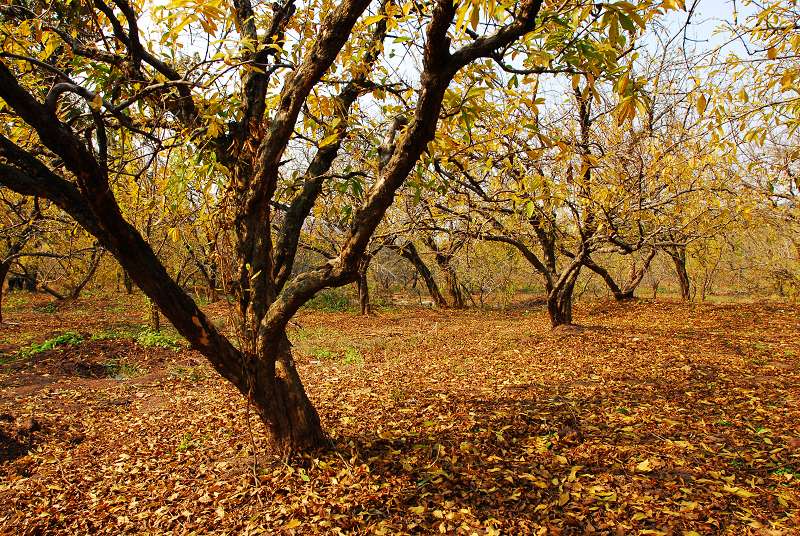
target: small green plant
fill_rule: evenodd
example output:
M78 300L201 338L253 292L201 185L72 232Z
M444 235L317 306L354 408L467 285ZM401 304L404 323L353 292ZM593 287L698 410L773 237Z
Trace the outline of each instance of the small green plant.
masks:
M351 365L363 364L363 357L357 348L351 347L347 347L342 351L338 351L327 348L312 347L309 351L309 354L314 358L321 361L341 360L344 364Z
M359 350L353 347L346 348L344 353L343 362L348 365L358 365L363 364L363 357L359 351Z
M3 303L4 310L15 310L24 307L27 302L27 297L20 293L9 293L3 297L4 305Z
M79 344L84 340L82 336L75 332L69 331L61 334L55 337L50 338L39 344L33 344L17 352L19 357L25 358L63 346L75 346Z
M51 302L41 306L37 306L33 307L34 311L43 313L52 314L58 312L58 307L55 302Z
M125 305L119 304L109 304L106 308L107 311L114 313L123 313L126 309Z
M122 326L105 330L92 334L90 338L92 341L96 341L120 339L135 339L142 330L142 328L134 326Z
M145 347L157 347L175 350L176 351L182 349L181 339L178 337L161 331L157 332L148 329L138 334L135 339L138 344Z
M337 356L336 352L326 348L312 348L310 352L311 356L319 360L334 360Z
M307 303L305 307L315 310L326 312L342 312L347 311L350 307L350 298L340 290L329 290L319 294Z
M188 450L197 446L195 441L193 440L193 436L191 432L186 432L183 436L177 448L177 452L184 452Z
M790 475L796 479L800 479L800 471L788 466L784 466L774 470L770 471L771 474L776 475Z
M117 359L110 359L104 363L104 366L107 376L120 380L130 378L138 375L142 372L138 365L130 363L121 362Z

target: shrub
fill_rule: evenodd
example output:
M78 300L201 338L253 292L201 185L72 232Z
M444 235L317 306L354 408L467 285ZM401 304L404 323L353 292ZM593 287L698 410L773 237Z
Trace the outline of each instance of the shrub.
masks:
M320 293L307 303L305 307L315 310L326 312L343 312L348 310L351 306L350 300L349 296L342 291L337 289L332 289Z

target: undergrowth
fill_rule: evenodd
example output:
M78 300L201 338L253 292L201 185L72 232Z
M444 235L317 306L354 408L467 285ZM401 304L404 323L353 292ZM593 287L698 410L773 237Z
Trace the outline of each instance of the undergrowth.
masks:
M61 346L76 346L83 342L84 339L78 332L68 331L37 344L33 344L20 350L16 357L26 358L51 350Z

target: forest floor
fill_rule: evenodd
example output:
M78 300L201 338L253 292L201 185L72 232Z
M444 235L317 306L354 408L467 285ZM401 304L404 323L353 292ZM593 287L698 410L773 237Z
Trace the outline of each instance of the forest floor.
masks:
M690 305L673 302L581 303L575 313L581 327L551 331L542 304L532 301L504 310L445 311L403 307L364 318L351 312L302 311L291 333L302 377L336 448L286 465L265 455L263 429L245 403L199 356L171 336L141 331L146 311L140 296L94 296L55 308L46 297L15 294L6 300L6 320L0 338L0 534L70 533L329 534L343 533L576 534L800 534L800 307L781 304ZM222 303L205 308L221 326L226 321Z

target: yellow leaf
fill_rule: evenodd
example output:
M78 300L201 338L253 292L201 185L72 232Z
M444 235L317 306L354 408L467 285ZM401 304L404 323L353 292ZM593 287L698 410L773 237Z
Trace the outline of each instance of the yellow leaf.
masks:
M745 498L750 498L755 497L758 495L738 487L732 486L723 486L723 491L734 494L740 497Z
M674 10L681 9L685 10L686 9L684 0L662 0L662 7L666 10Z
M777 58L778 52L776 48L774 47L770 47L767 51L767 55L770 60L775 59Z
M424 513L425 511L425 506L422 505L414 507L410 507L409 510L410 511L415 514L420 515Z
M375 15L367 17L364 19L364 23L369 26L378 22L385 18L385 15L382 15L378 14L380 15Z
M699 114L702 116L707 106L708 102L704 94L700 94L697 99L696 105Z
M319 142L318 147L324 147L328 145L330 145L336 142L339 138L339 134L338 133L334 133L330 135L329 135Z
M570 495L568 492L564 492L560 494L558 502L559 506L564 506L570 499Z
M214 137L218 136L221 133L221 129L219 124L215 121L211 121L208 126L208 127L207 131L209 136Z
M636 469L637 472L641 472L644 473L652 471L653 467L652 464L649 459L646 459L641 462L637 464Z
M297 519L293 519L289 521L289 522L285 524L283 528L288 530L289 529L293 529L298 527L303 523Z

